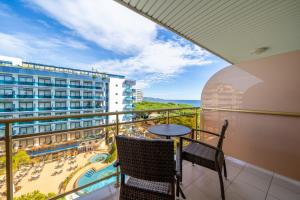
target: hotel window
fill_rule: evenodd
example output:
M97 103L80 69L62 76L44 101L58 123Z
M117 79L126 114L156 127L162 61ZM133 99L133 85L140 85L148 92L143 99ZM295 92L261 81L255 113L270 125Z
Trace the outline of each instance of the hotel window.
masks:
M70 85L79 86L80 86L80 81L72 80L70 81Z
M66 130L67 128L67 124L63 123L59 124L56 124L55 126L55 130Z
M83 124L84 127L87 127L92 126L92 121L84 121Z
M33 77L31 76L19 76L18 78L19 82L25 82L26 83L27 82L32 83L33 81Z
M55 107L59 108L63 108L66 107L66 102L55 102Z
M72 122L71 121L70 126L71 129L76 128L80 128L80 122Z
M19 89L19 95L33 95L33 89L29 88L23 88Z
M95 120L95 124L96 126L102 124L103 121L101 120Z
M104 94L100 92L96 92L95 95L95 96L100 97Z
M94 135L92 130L86 130L88 131L84 131L84 137L89 137L93 135Z
M51 90L39 90L38 93L39 96L51 96Z
M95 82L95 86L98 87L102 87L102 83L100 82Z
M33 117L33 114L21 114L20 113L19 118L24 118Z
M51 131L51 125L49 124L47 125L40 125L39 128L39 132L47 132Z
M40 146L42 144L51 144L52 140L51 141L51 136L44 136L46 137L41 137L39 138L39 142Z
M39 102L38 106L39 104L39 108L51 108L51 102Z
M91 92L85 92L83 93L84 97L92 97L93 93Z
M3 110L8 110L8 111L13 109L14 106L12 102L0 102L0 108L1 110L5 109Z
M83 84L85 86L92 86L92 82L88 81L84 81Z
M25 140L20 140L19 142L21 147L24 148L25 147L29 147L34 145L34 139L23 139Z
M95 104L96 108L101 108L102 104L102 102L100 101L96 101Z
M54 114L57 116L61 116L66 115L66 112L59 112Z
M75 101L71 102L70 101L70 106L74 108L75 107L80 107L80 102L79 101L73 102Z
M32 109L33 107L33 102L19 102L19 108L26 109Z
M40 117L51 116L51 113L45 112L47 113L39 113L38 116Z
M92 101L84 101L83 104L84 107L91 107L92 105Z
M56 142L60 142L68 140L67 139L67 135L66 134L62 134L60 135L56 135Z
M13 118L13 115L0 115L0 119L9 119Z
M38 78L38 83L43 84L51 84L51 79L49 78Z
M13 81L14 80L12 75L4 74L0 74L0 81Z
M4 88L0 89L0 95L6 96L10 96L13 95L13 89L9 88Z
M19 134L30 134L34 133L34 127L33 126L30 126L26 127L20 127L19 130Z
M55 79L55 84L62 85L66 85L66 79Z
M80 132L75 132L75 139L79 139L81 137Z
M70 96L80 96L80 91L70 91Z
M55 96L66 96L66 94L67 96L66 91L55 91Z

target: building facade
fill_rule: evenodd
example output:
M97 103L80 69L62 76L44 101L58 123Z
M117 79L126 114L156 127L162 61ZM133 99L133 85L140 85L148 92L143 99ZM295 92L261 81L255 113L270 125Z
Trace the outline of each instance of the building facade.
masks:
M133 87L135 81L126 80L124 76L67 68L24 62L20 59L1 56L0 59L0 118L9 118L40 117L76 114L129 110L133 108ZM95 126L106 123L109 121L114 120L109 117L93 117L95 118L68 119L49 121L40 121L21 123L13 125L13 134L16 135L55 131L73 129L83 127ZM77 132L73 134L68 133L61 136L59 140L66 140L74 138L85 137L93 134L97 134L97 130L88 133ZM38 144L46 143L58 139L54 139L50 137L41 140L39 137ZM124 116L119 120L130 120L130 115L125 117ZM31 141L32 145L36 145L37 141ZM1 130L3 135L4 128L2 124Z

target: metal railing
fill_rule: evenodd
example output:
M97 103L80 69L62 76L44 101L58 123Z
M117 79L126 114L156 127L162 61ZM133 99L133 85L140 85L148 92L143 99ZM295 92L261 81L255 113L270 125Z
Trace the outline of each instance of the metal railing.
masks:
M200 107L186 107L182 108L174 108L164 109L146 110L132 111L112 112L100 113L82 114L70 115L54 116L40 117L24 118L2 119L0 120L0 124L4 124L5 128L5 133L4 137L1 137L0 140L5 142L6 169L6 192L7 200L13 200L13 167L12 163L13 149L13 140L29 138L42 136L53 135L74 131L89 129L101 128L108 127L115 127L115 134L118 135L120 131L120 125L133 124L150 121L161 120L165 120L168 124L172 118L192 116L195 120L194 128L197 128L199 124L198 119L199 119L198 114L199 116ZM76 118L97 117L102 117L104 116L114 116L116 120L112 123L108 123L95 126L84 127L80 127L64 130L60 130L48 132L37 133L18 135L13 135L13 123L22 123L36 121L62 120L67 118L70 119ZM85 188L99 182L112 176L111 174L109 177L105 177L99 180L87 184L66 192L58 195L51 200L57 199ZM130 121L120 121L120 115L126 115L130 114L133 116L141 116L139 117L135 117ZM145 114L149 114L152 113L162 113L164 114L154 118L145 117ZM181 111L190 111L186 113L181 113ZM118 172L114 175L118 176ZM118 177L117 179L117 185L118 183Z

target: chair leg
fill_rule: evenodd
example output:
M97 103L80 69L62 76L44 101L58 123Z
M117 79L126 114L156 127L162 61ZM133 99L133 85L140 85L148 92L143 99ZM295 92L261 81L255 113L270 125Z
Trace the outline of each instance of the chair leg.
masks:
M179 198L179 191L180 193L179 189L180 191L179 186L180 188L179 184L179 180L176 180L176 198Z
M222 200L225 200L225 196L224 185L223 181L222 172L219 168L218 171L218 172L220 183L221 194Z
M224 160L224 176L227 181L227 171L225 159Z

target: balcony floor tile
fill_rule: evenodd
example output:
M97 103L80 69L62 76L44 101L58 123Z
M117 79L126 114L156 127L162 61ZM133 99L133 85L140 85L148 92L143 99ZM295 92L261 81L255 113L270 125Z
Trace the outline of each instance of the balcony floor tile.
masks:
M230 157L226 157L226 161L228 174L228 180L223 179L225 187L226 200L300 200L300 183L293 181L281 176L277 175L272 172L265 170ZM183 163L183 181L182 188L188 200L196 200L200 199L207 200L217 200L221 199L220 187L217 173L208 169L195 165L194 166L190 163L185 161ZM110 185L104 189L104 188L87 195L79 198L81 200L119 200L119 190L112 185Z

